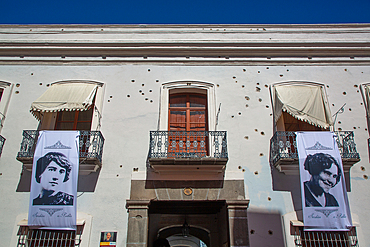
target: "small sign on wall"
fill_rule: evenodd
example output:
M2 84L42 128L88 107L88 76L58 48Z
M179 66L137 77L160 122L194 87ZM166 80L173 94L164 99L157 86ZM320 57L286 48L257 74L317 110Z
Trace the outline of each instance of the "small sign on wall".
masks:
M116 244L117 232L101 232L101 235L100 246L109 247L116 247Z

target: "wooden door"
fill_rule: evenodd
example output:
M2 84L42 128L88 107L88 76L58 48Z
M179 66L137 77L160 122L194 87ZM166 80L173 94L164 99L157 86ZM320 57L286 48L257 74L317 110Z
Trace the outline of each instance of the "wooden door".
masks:
M207 95L203 94L171 94L169 102L169 139L168 157L205 157L208 153L208 131L207 100Z

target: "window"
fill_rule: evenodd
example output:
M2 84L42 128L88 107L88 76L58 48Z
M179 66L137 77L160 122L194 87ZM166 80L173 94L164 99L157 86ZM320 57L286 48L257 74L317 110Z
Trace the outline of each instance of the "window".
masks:
M55 126L55 130L89 130L91 129L91 125L93 114L93 112L94 104L89 110L85 111L64 111L58 112Z
M331 117L330 109L328 104L324 85L316 83L304 82L287 82L283 83L279 83L272 85L271 91L276 131L313 131L328 130L333 123Z

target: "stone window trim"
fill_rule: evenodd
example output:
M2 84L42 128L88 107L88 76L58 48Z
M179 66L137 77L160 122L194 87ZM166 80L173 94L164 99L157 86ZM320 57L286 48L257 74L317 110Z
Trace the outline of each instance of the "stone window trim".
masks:
M11 96L11 93L13 89L14 85L14 84L8 82L2 81L0 81L0 90L2 90L2 94L0 102L0 132L2 128L5 120L6 114Z

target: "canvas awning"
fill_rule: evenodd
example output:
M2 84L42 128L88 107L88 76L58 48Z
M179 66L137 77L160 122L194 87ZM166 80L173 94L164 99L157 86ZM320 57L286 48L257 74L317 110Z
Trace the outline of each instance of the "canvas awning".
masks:
M51 85L45 93L41 95L38 99L33 102L30 110L35 117L40 120L43 112L71 111L77 110L81 111L88 110L93 103L94 98L97 90L98 85L93 83L80 83L69 82L67 83L56 83Z
M367 115L369 115L370 113L370 84L365 84L367 85L363 85L363 86L365 90L365 96Z
M286 84L274 85L274 117L276 122L278 121L284 111L288 113L297 119L319 127L327 128L332 125L332 122L330 110L323 87L318 84L304 84Z

